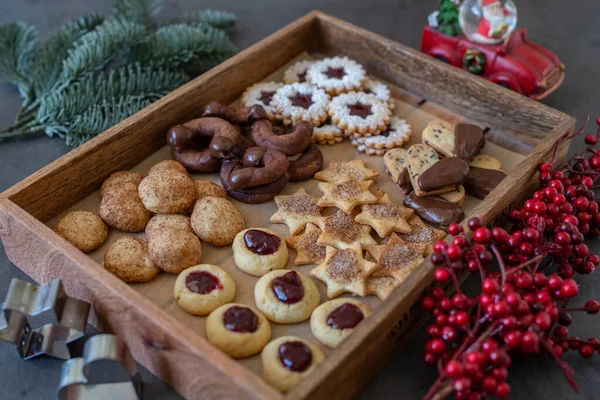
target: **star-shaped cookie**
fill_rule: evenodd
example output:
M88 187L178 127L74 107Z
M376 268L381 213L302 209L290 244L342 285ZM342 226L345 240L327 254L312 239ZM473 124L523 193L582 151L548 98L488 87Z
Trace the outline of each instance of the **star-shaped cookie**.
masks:
M385 245L372 246L366 249L377 261L377 268L372 276L393 276L397 281L402 282L424 259L424 254L428 245L417 243L405 243L398 235L394 233Z
M318 205L323 207L334 206L350 213L353 208L357 205L376 203L378 199L374 194L369 191L369 187L373 184L373 180L365 181L357 181L350 178L338 183L328 183L322 182L318 184L318 188L325 194L318 200Z
M318 245L317 241L322 232L319 228L312 224L308 223L304 232L297 236L292 236L285 240L289 247L296 251L295 265L318 264L322 263L325 260L326 250L325 246Z
M377 296L381 300L385 300L393 292L395 288L399 286L399 282L395 278L391 276L375 276L371 275L366 279L367 291L367 295L373 295Z
M386 193L381 199L379 203L362 205L362 212L355 217L356 221L362 224L372 226L380 237L384 238L392 232L410 233L412 230L407 220L414 215L414 210L393 203Z
M311 275L324 282L327 286L327 295L329 299L335 298L343 292L347 292L362 296L366 296L366 279L375 269L378 264L364 260L361 247L357 242L351 247L341 250L336 249L332 247L327 247L326 258L324 262L311 271Z
M364 248L378 244L370 234L372 227L362 225L355 221L351 214L341 210L335 213L323 219L320 227L323 231L318 240L318 244L324 246L331 246L340 249L348 248L357 242Z
M319 224L321 218L320 211L324 208L317 203L319 199L307 193L304 188L302 188L292 195L285 195L275 196L274 199L278 207L278 211L270 217L270 221L276 223L285 223L290 230L290 234L294 235L303 230L307 223Z
M411 243L419 243L428 245L425 254L428 255L432 252L432 245L437 241L444 238L446 236L446 232L432 227L426 224L416 215L415 215L407 221L413 231L407 234L401 234L400 238L406 242Z
M340 161L334 160L329 163L326 169L318 172L314 176L314 178L333 183L338 183L348 179L353 179L359 181L375 179L379 174L379 173L366 167L363 160L356 159L351 161Z

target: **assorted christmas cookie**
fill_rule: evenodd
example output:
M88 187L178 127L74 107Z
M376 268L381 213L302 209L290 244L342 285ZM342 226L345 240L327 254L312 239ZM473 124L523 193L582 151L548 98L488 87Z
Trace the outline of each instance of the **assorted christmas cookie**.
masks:
M333 145L342 142L344 138L344 134L342 130L337 127L337 126L330 123L326 123L319 127L315 127L313 131L312 140L315 143L322 145Z
M429 255L432 251L432 247L435 242L442 239L446 236L445 232L425 224L419 217L415 215L407 221L411 228L411 232L406 234L399 234L400 238L405 242L423 244L427 245L425 255Z
M137 193L137 188L143 179L144 177L141 173L126 171L119 171L110 175L103 183L100 190L100 196L102 197L109 191L114 188L119 187L121 188L130 185L129 188L135 187Z
M332 247L327 247L326 258L324 262L311 271L311 275L324 282L327 286L327 294L330 299L334 298L345 292L348 292L360 296L366 296L366 279L376 268L376 263L364 260L361 246L357 242L354 245L343 250L339 250Z
M464 160L454 157L450 157L439 159L436 151L432 148L423 144L415 144L408 149L407 154L407 168L413 189L417 196L425 196L450 192L465 181L469 170L468 164Z
M237 234L233 242L232 247L235 262L238 268L251 275L258 276L262 276L271 271L281 269L286 266L288 259L288 251L285 241L278 234L271 230L263 228L252 228L241 231Z
M387 126L385 130L378 135L369 137L363 137L357 136L352 140L352 144L356 147L359 152L363 152L369 155L376 155L381 156L385 154L388 149L397 148L401 147L410 140L411 134L411 126L404 120L396 117L392 117L390 122Z
M322 233L318 239L317 244L324 246L329 246L341 249L352 247L356 241L364 248L377 244L370 233L372 229L368 226L362 225L354 220L353 216L345 211L340 210L335 213L323 219L321 227Z
M191 226L190 219L188 216L181 214L155 214L150 220L146 226L145 231L146 237L149 238L155 233L165 229L178 229L186 231L193 233Z
M332 99L329 105L329 114L333 123L341 129L350 134L354 134L362 136L371 136L376 135L385 130L388 123L390 122L391 114L388 104L371 94L351 92L342 94Z
M323 207L334 206L349 213L357 205L377 203L378 199L369 189L374 181L358 181L350 179L336 183L320 182L317 187L323 192L323 196L319 199L317 204Z
M209 342L230 356L237 359L241 358L245 358L258 353L262 350L269 341L271 337L271 328L268 320L262 313L255 309L242 304L230 303L222 306L211 312L206 321L206 331Z
M317 242L322 232L318 227L310 223L308 223L304 232L297 236L292 236L285 240L289 247L296 251L295 265L318 264L322 263L325 260L326 250L325 246L321 246Z
M322 343L328 347L334 348L340 345L354 330L356 326L370 315L371 311L367 305L355 299L349 298L339 298L324 303L315 309L311 316L310 323L313 335Z
M320 294L314 282L309 278L296 271L282 270L276 270L268 273L259 279L255 287L254 293L256 306L270 321L281 324L288 324L301 322L310 318L312 312L320 304Z
M104 257L104 268L125 282L130 283L138 283L147 282L154 278L161 270L152 262L149 256L148 247L146 242L138 238L130 236L123 236L109 246Z
M186 170L180 165L173 161L167 162L163 161L156 166L150 169L147 176L141 182L138 188L139 197L142 201L145 208L149 211L160 214L166 214L183 212L190 209L197 197L195 184L189 177ZM179 165L180 169L172 165Z
M210 181L204 180L198 180L194 181L196 188L197 196L197 200L208 196L226 198L227 195L225 190L219 185Z
M359 160L345 161L331 160L326 169L316 173L313 178L332 183L338 183L350 179L358 181L371 180L375 179L380 174L376 171L366 167L363 160Z
M439 196L417 196L414 191L404 198L404 205L413 209L418 216L424 221L434 226L445 229L454 222L458 223L464 219L464 212L461 207ZM466 190L466 182L465 187Z
M379 81L375 80L371 78L367 78L363 87L361 91L368 94L372 94L381 100L387 103L389 108L393 110L395 106L395 102L387 85Z
M151 234L148 239L148 246L150 259L163 271L177 274L190 267L201 263L202 255L202 246L198 237L186 229L169 228L159 230Z
M466 181L464 183L465 190L467 194L481 200L485 199L498 184L506 177L506 173L493 169L487 169L475 167L470 167L468 173Z
M468 161L469 166L472 167L482 168L485 169L500 170L502 169L502 165L500 161L495 158L485 154L479 154L474 157Z
M304 188L302 188L292 195L284 195L276 196L274 200L278 207L278 211L270 217L270 221L276 223L283 223L288 226L291 235L295 235L303 230L307 223L318 224L322 217L320 213L323 207L318 204L319 199L307 193Z
M289 67L284 71L283 80L284 84L290 84L298 82L302 83L306 82L306 76L308 68L312 66L316 62L313 60L307 60L303 61L299 61L295 63Z
M377 261L377 266L372 276L390 276L401 282L419 265L424 261L424 255L428 245L421 243L408 243L403 241L398 235L393 233L387 243L367 248L367 252Z
M138 188L143 179L142 174L125 171L120 171L112 174L103 184L100 191L101 199L99 214L103 221L109 226L125 232L142 232L152 215L150 211L146 209L138 193Z
M204 241L215 246L224 246L232 244L235 237L238 233L244 229L244 221L241 213L231 202L224 198L207 196L197 201L191 216L191 225L195 233Z
M174 298L182 309L191 314L196 315L206 315L222 305L230 303L234 299L236 291L235 282L229 274L217 266L209 264L201 264L186 269L182 272L178 276L174 286Z
M266 112L268 120L276 120L276 109L271 104L272 98L277 90L284 86L282 83L276 82L261 82L248 87L242 95L241 100L242 105L249 107L257 104L263 107Z
M56 225L55 232L64 238L77 248L85 253L98 249L106 241L108 233L108 229L105 223L97 214L87 211L72 211L62 218Z
M455 126L443 120L434 120L429 123L422 133L422 141L447 157L457 157L465 160L469 160L477 154L485 144L484 134L481 128L475 125L470 124L460 123Z
M333 96L352 91L357 91L361 89L366 80L366 73L363 67L357 62L346 57L334 57L322 59L316 62L308 68L306 75L306 81L323 89L328 93Z
M379 203L363 205L361 208L361 213L354 218L359 223L373 227L373 228L381 238L386 238L391 232L410 233L412 229L406 220L414 215L414 210L393 203L386 193L379 201Z
M314 86L304 83L294 83L284 86L277 90L271 101L271 105L277 110L277 119L282 119L285 125L291 125L302 120L310 122L315 126L321 125L324 121L328 119L328 108L330 101L329 95L323 90Z
M266 346L262 352L261 357L263 368L263 376L265 380L283 393L287 393L307 376L324 360L325 356L319 348L307 341L301 338L293 336L283 336L272 341Z
M393 149L386 152L383 159L386 172L393 182L397 184L404 193L408 193L413 190L412 185L410 181L410 177L406 168L407 164L407 151L404 149L397 148L399 149Z
M394 290L401 283L391 276L374 276L372 275L367 278L366 286L367 284L367 294L376 296L382 301L388 298Z

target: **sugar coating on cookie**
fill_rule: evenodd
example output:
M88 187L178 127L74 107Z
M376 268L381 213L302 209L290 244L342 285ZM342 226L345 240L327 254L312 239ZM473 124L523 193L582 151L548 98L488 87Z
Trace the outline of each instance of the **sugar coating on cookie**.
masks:
M313 335L322 343L330 348L334 348L338 346L353 332L355 327L371 314L370 308L365 304L358 300L350 298L338 298L322 304L315 309L311 316L310 323Z
M211 312L206 321L206 331L209 342L230 356L237 359L241 358L245 358L260 352L270 340L271 336L271 328L268 320L262 313L255 309L242 304L230 303L222 306Z
M318 264L322 263L325 260L326 250L325 246L318 245L317 242L322 232L315 224L308 223L303 233L299 235L289 237L286 241L289 247L296 251L295 265Z
M308 68L306 75L307 82L322 88L330 94L334 95L351 91L356 91L361 89L366 79L366 72L362 65L346 57L334 57L330 58L326 58L316 62Z
M151 167L148 171L148 175L156 173L161 173L165 171L178 172L187 175L188 173L184 166L180 163L174 160L163 160Z
M236 292L236 288L234 280L227 272L215 265L207 264L199 264L186 269L179 274L174 286L174 298L177 302L179 306L187 312L194 315L207 315L219 307L230 302L234 299Z
M371 94L352 92L342 94L332 99L329 105L328 111L332 121L337 126L348 133L360 134L362 136L370 136L378 134L385 129L391 118L391 112L387 103L379 99L375 96Z
M270 320L277 323L284 324L297 323L308 319L313 311L320 303L320 294L315 284L311 279L296 271L282 270L277 270L268 273L259 279L254 289L255 302L259 310Z
M188 216L181 214L155 214L150 220L146 226L145 231L147 239L155 233L165 229L178 229L186 231L193 233L191 226L190 219Z
M100 192L101 197L104 196L105 192L111 188L117 187L121 187L126 184L132 184L137 188L144 177L141 173L126 171L117 171L109 176L103 183L101 187Z
M363 248L377 244L371 235L371 227L356 222L351 214L339 209L336 213L326 217L321 223L322 233L316 242L322 246L331 246L340 249L350 247L357 241Z
M158 164L149 171L149 175L143 179L139 186L138 190L139 196L146 208L153 213L166 214L183 212L189 209L196 199L196 187L193 181L189 177L185 168L178 163L173 161L173 163L165 164L166 163ZM185 172L181 171L179 167L183 168Z
M272 99L271 104L276 108L278 117L287 125L293 124L301 120L305 120L310 122L316 126L320 126L328 117L328 108L330 100L330 96L325 91L321 89L306 83L294 83L278 89Z
M123 236L109 246L104 257L104 268L125 282L132 283L138 283L147 282L154 278L161 270L150 259L147 243L139 238L128 236Z
M390 108L393 109L395 105L394 100L389 89L387 85L377 80L367 77L367 78L363 86L362 91L368 94L372 94L383 101L387 103Z
M105 242L108 234L108 229L105 223L97 214L87 211L72 211L59 220L55 229L56 233L64 238L80 250L87 253L97 249Z
M283 82L287 84L295 83L297 82L302 83L306 82L306 75L308 68L312 66L316 61L312 60L307 60L303 61L299 61L295 63L286 69L283 76Z
M162 270L169 273L179 273L185 269L201 263L202 255L202 246L200 241L196 235L186 230L170 228L156 231L149 238L149 252L151 260Z
M367 278L366 284L367 286L367 294L376 296L382 301L388 298L395 289L395 288L399 286L399 282L393 277L389 276L374 276L372 275Z
M333 145L337 143L341 143L343 140L343 133L336 125L330 124L325 124L321 126L314 128L312 137L312 141L319 144L324 145Z
M353 138L352 144L356 146L363 144L364 148L363 152L367 152L368 149L382 149L381 154L384 154L386 149L389 149L401 147L410 140L412 130L410 125L404 120L397 117L392 117L385 130L380 133L379 135L367 137L357 137Z
M197 199L200 199L208 196L226 198L227 194L223 187L213 182L206 180L195 180L194 183L196 187Z
M227 199L217 197L207 196L197 201L192 212L191 221L192 227L195 233L204 241L215 246L224 246L231 245L236 235L244 229L244 220L239 210Z
M321 218L320 213L323 207L318 205L319 199L307 193L304 188L300 188L297 192L292 195L283 195L275 196L274 200L279 210L271 216L270 221L276 223L283 223L287 225L290 231L290 234L294 235L302 231L308 223L318 224Z
M279 82L260 82L248 87L243 94L241 98L241 102L243 106L248 107L258 104L264 108L267 114L267 118L271 120L276 119L276 110L271 103L276 91L285 85Z
M377 171L367 168L362 160L355 159L351 161L344 161L332 160L324 170L317 172L314 176L315 179L321 180L333 183L338 183L348 179L352 179L357 181L370 180L377 178L379 174Z
M101 200L99 211L100 216L108 226L112 227L125 232L138 232L143 231L148 221L151 217L152 213L146 209L139 195L138 191L139 185L143 179L143 175L138 173L126 171L119 171L110 175L103 183L100 190Z
M323 353L318 347L307 341L301 338L293 336L284 336L273 340L265 347L261 355L264 379L283 393L287 393L313 371L325 358Z
M281 269L286 266L288 259L288 251L285 241L275 232L269 229L263 228L252 228L241 231L237 234L233 242L232 247L235 262L237 267L248 274L256 276L262 276L271 271Z

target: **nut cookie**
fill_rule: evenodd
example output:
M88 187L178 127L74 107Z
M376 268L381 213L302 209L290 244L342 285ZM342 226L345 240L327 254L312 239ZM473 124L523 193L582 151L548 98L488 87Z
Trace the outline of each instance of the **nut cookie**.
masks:
M284 125L291 125L303 120L309 122L315 126L319 126L328 119L328 109L330 98L326 92L314 86L304 83L295 83L284 86L277 90L271 101L271 105L277 110L277 118L283 120Z
M306 81L323 89L332 96L347 92L360 90L363 86L366 80L366 73L362 65L346 57L333 57L331 58L326 58L316 62L307 69L306 76Z
M200 199L208 196L226 198L227 194L223 187L213 182L206 180L198 180L194 182L196 187L197 199Z
M146 226L145 231L146 237L148 238L157 232L167 229L177 229L186 231L193 233L191 226L190 218L188 216L180 214L155 214L150 220Z
M387 104L373 95L364 93L351 92L342 94L333 98L330 103L328 111L332 122L342 130L349 134L353 134L363 136L371 136L376 135L385 130L387 125L390 121L391 116L391 112Z
M243 94L241 98L241 102L243 106L250 107L257 104L263 107L267 114L267 118L271 120L276 120L277 113L276 108L271 105L272 99L277 90L284 86L284 84L277 82L260 82L248 87Z
M186 230L170 228L159 230L150 235L148 244L150 259L163 271L177 274L190 267L201 263L202 255L202 246L200 241L196 235Z
M288 260L288 251L285 241L274 231L264 228L252 228L241 231L237 234L233 242L232 247L235 262L237 267L248 274L256 276L262 276L274 270L285 268Z
M88 253L99 248L106 241L108 233L108 229L105 223L97 214L86 211L72 211L58 221L55 229L56 233L64 238L84 253Z
M166 172L164 171L177 172L187 175L189 173L182 164L174 160L164 160L151 167L148 171L148 175Z
M123 236L109 246L104 257L104 268L125 282L130 283L138 283L147 282L154 278L161 270L152 262L149 256L148 246L146 242L138 238L130 236Z
M120 171L112 174L104 181L100 190L101 200L99 211L100 216L108 226L112 227L125 232L139 232L143 231L147 223L153 214L146 209L139 195L138 191L139 185L143 179L142 174L125 171Z
M270 321L281 324L288 324L301 322L307 320L313 311L320 304L320 294L315 284L311 279L296 271L282 270L276 270L268 273L261 277L256 284L254 292L256 306Z
M164 161L156 165L149 170L148 176L143 179L138 188L139 196L145 206L149 211L160 214L169 214L183 212L190 209L197 196L195 184L189 177L184 167L180 164L171 160L167 160L172 162Z
M191 216L191 224L194 231L202 240L215 246L224 246L231 245L236 235L244 229L244 221L241 213L229 200L217 197L207 196L197 201Z
M133 185L137 188L144 177L141 173L126 171L119 171L110 175L103 183L100 190L100 195L102 198L109 189L116 187L121 187L124 185L129 184Z
M365 304L358 300L350 298L339 298L324 303L317 307L312 314L310 320L311 329L314 336L322 343L326 346L332 348L338 347L354 330L354 328L371 314L370 308Z
M207 315L219 307L230 302L234 299L236 292L235 282L227 272L217 266L209 264L200 264L186 269L179 274L174 286L174 298L177 302L179 306L187 312L194 315Z

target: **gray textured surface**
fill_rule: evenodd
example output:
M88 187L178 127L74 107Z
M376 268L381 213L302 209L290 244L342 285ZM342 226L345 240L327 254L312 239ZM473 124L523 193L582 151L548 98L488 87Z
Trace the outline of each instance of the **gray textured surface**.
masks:
M235 31L236 42L243 48L259 40L312 9L317 8L412 47L418 47L421 29L428 13L437 6L434 0L411 1L407 0L307 0L301 1L267 0L232 0L228 1L166 0L165 17L205 7L221 8L233 11L239 16L239 23ZM570 2L554 0L518 0L520 26L529 27L529 38L555 51L567 66L567 77L563 86L543 102L574 116L581 122L588 112L595 118L600 112L600 91L598 87L598 72L600 68L600 31L598 24L600 0L581 0ZM434 379L435 371L424 366L421 360L425 338L421 330L416 336L360 395L362 399L421 398ZM59 377L61 362L50 358L42 358L23 363L11 347L0 343L0 399L53 399ZM103 13L109 12L111 2L102 0L0 0L0 22L22 20L37 27L43 37L68 20L93 10ZM69 151L60 140L38 137L0 144L0 192ZM556 399L577 398L565 382L558 367L551 360L538 359L534 360L518 360L510 370L514 399ZM600 399L600 359L584 360L573 352L564 357L573 367L581 390L579 398ZM0 126L9 126L18 108L19 100L16 90L0 85ZM157 378L144 371L145 399L172 399L178 397ZM584 338L599 334L600 317L574 316L574 334ZM7 260L4 251L0 249L0 297L4 294L11 277L25 278L23 274ZM597 296L600 278L597 272L593 277L582 277L582 300ZM599 240L588 244L595 253L600 253ZM580 138L572 144L572 149L581 148Z

